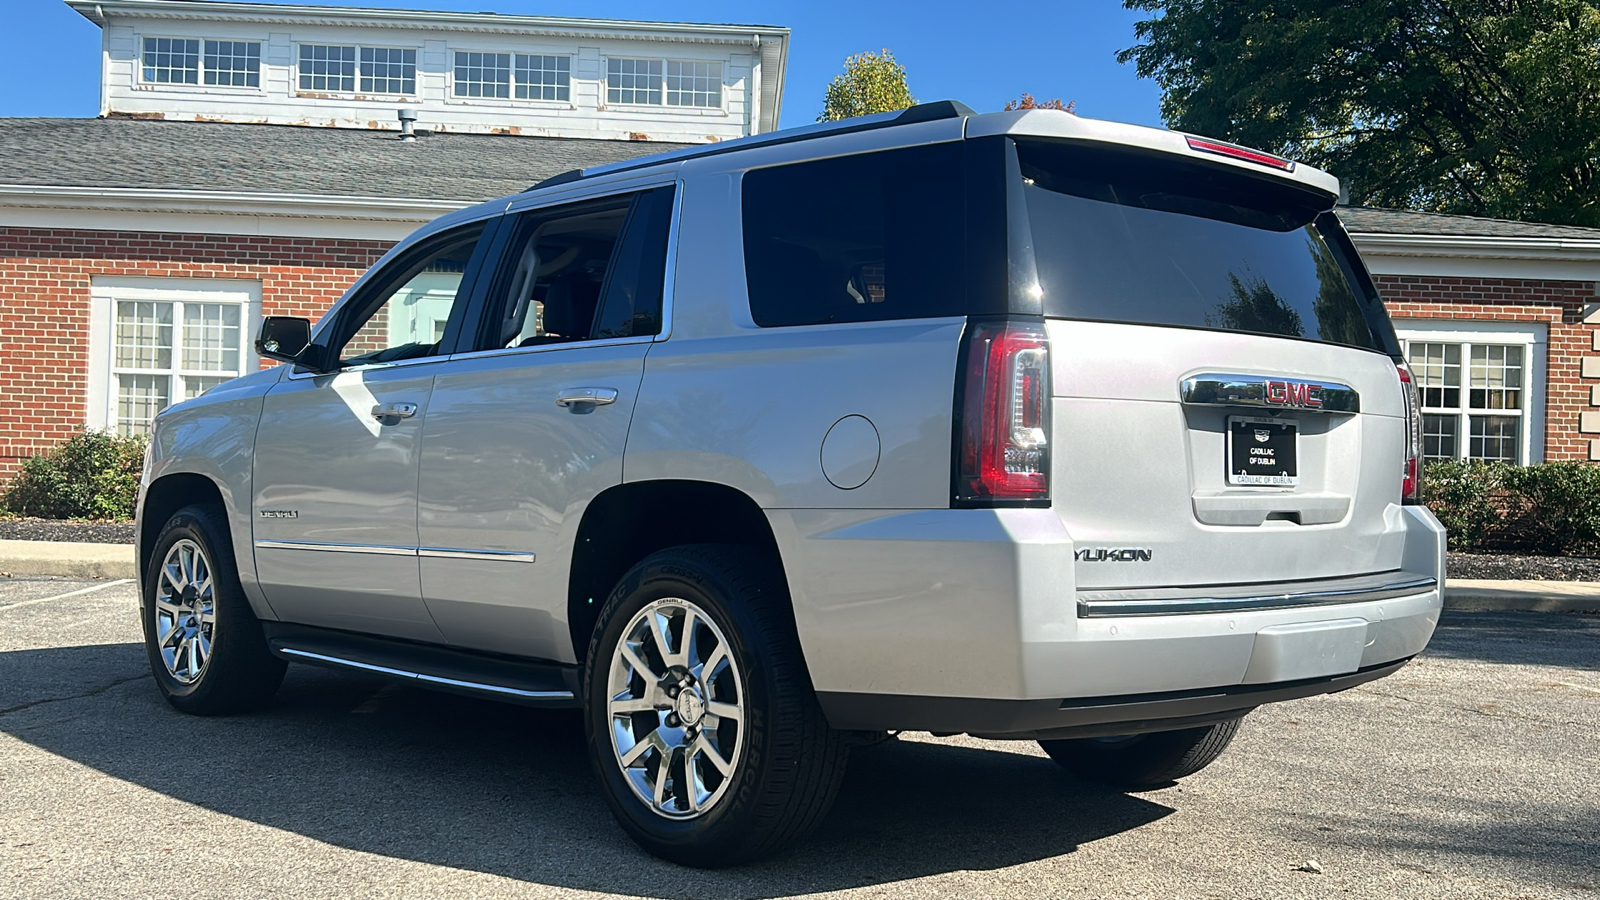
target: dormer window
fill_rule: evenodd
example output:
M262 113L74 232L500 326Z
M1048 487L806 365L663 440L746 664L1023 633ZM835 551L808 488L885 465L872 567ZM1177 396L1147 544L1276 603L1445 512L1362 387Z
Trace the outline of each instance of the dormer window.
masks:
M717 109L721 108L722 67L720 62L703 62L672 60L613 58L607 60L607 102L611 104L661 105Z
M344 45L300 44L298 86L301 92L330 93L356 93L367 94L416 95L416 50L409 48L391 48Z
M145 37L143 41L142 82L148 85L175 84L258 88L260 83L261 42L181 38Z
M453 95L458 98L473 98L570 101L571 57L565 56L465 51L456 51L454 55Z

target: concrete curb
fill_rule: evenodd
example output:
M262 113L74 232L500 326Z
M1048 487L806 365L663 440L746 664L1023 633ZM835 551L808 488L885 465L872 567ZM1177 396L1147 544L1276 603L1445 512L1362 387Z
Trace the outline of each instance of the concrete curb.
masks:
M1514 580L1480 580L1454 579L1447 582L1444 600L1446 609L1469 611L1600 612L1600 582L1573 582ZM137 578L133 545L14 540L0 540L0 572L15 576L48 576L90 578Z
M116 579L137 577L133 545L19 540L0 540L0 572L15 576L49 576Z
M1574 582L1523 580L1488 580L1452 579L1446 583L1444 601L1446 609L1470 611L1596 612L1600 612L1600 582Z

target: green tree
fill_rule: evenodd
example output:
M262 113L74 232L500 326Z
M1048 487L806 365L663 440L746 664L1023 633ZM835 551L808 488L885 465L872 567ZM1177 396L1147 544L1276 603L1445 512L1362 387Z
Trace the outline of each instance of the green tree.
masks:
M1163 88L1162 117L1172 128L1220 137L1304 160L1339 174L1357 203L1600 227L1600 11L1593 0L1157 0L1124 0L1125 7L1157 14L1135 25L1138 43L1117 56Z
M833 121L860 116L905 109L916 103L907 85L905 69L887 48L878 53L862 53L848 57L844 63L844 72L834 78L827 88L823 110L817 121Z

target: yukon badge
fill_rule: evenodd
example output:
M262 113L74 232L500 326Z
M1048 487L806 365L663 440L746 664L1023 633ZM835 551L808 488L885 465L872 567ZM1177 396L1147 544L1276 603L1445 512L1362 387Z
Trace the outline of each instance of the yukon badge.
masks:
M1093 562L1147 562L1151 560L1152 554L1149 548L1085 548L1075 551L1074 557L1076 561Z

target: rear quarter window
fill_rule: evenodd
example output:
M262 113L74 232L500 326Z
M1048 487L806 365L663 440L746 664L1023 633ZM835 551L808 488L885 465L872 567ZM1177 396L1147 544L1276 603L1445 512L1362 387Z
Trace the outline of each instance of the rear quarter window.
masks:
M964 315L965 254L964 171L959 142L878 152L760 169L744 174L742 190L743 241L751 315L759 326L784 326Z

